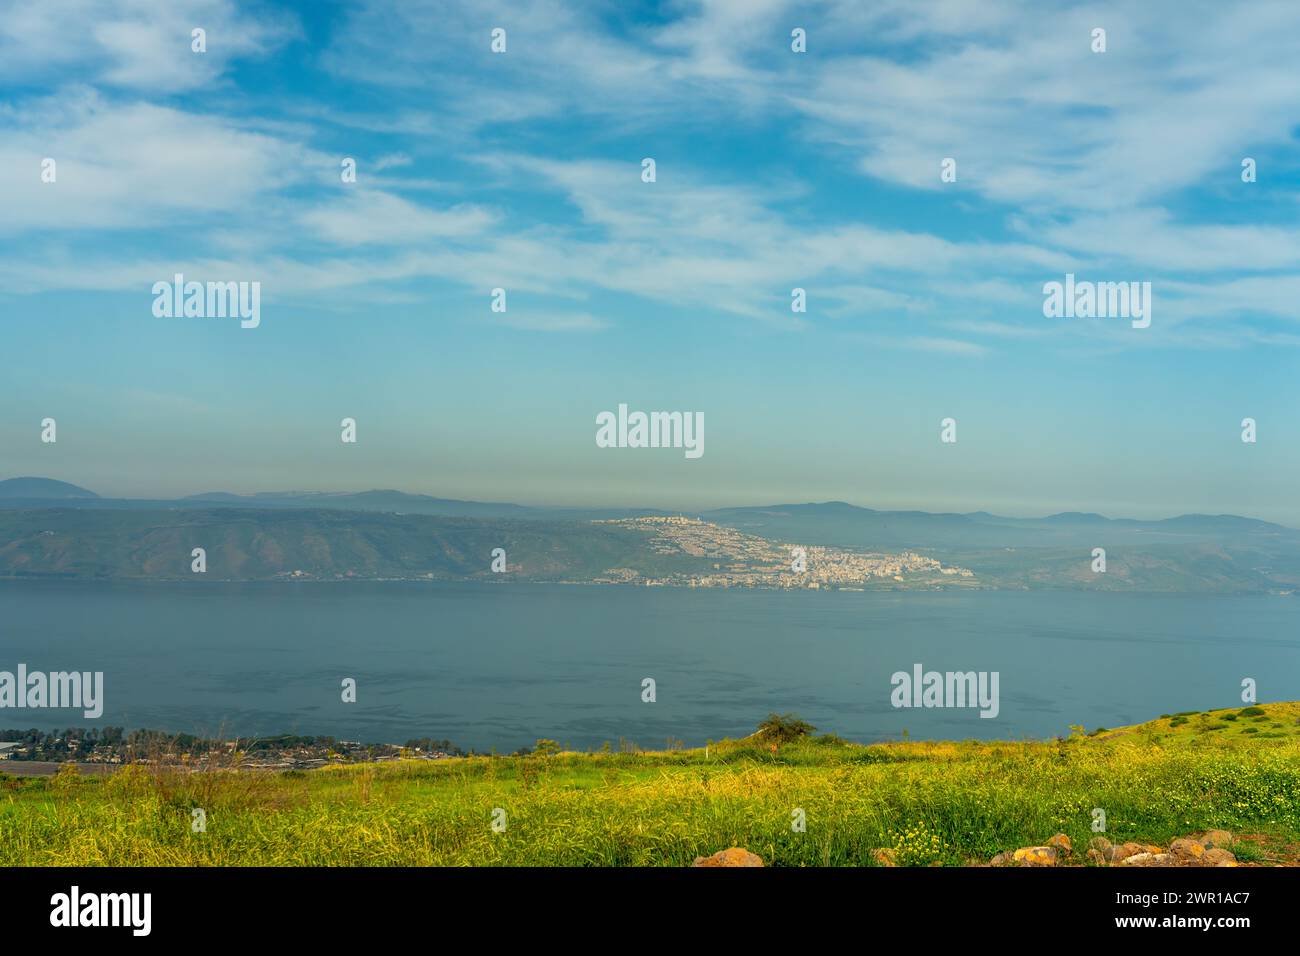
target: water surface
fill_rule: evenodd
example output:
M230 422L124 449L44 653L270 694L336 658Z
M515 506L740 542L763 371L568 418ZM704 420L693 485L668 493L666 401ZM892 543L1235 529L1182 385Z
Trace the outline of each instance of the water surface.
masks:
M511 750L545 736L581 748L625 738L645 747L745 735L769 711L794 711L819 727L859 741L912 737L973 738L1045 737L1077 724L1112 727L1178 711L1240 705L1241 678L1255 678L1261 700L1300 699L1300 600L1284 597L1041 592L807 592L578 586L371 583L157 584L0 581L0 669L104 671L105 715L94 723L69 710L0 710L0 728L115 725L191 732L328 734L343 739L400 743L414 737L448 738L467 748ZM982 720L976 710L893 709L890 675L918 663L939 671L1000 671L1000 715ZM358 702L342 703L339 683L347 676L358 682ZM641 702L641 681L656 680L657 702Z

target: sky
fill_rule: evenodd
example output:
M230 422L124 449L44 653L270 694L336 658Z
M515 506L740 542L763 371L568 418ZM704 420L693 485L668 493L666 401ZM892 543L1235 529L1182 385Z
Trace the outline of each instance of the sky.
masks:
M870 507L1035 515L1072 510L1152 519L1187 512L1238 513L1299 526L1300 170L1297 3L1042 3L1038 0L827 2L324 2L320 3L0 1L0 477L43 474L116 496L385 488L450 497L541 504L692 508L836 499ZM703 414L706 453L690 460L679 449L597 448L596 415L619 406ZM1043 286L1070 273L1087 282L1151 282L1152 319L1045 317ZM179 273L188 280L259 282L260 320L155 315L153 286ZM342 418L356 419L357 442L340 441ZM1257 442L1240 440L1245 417L1257 420ZM805 289L807 312L792 312L792 289ZM42 442L43 419L57 421L57 441ZM945 418L956 421L956 442L940 441ZM1257 181L1243 182L1243 159L1254 159Z

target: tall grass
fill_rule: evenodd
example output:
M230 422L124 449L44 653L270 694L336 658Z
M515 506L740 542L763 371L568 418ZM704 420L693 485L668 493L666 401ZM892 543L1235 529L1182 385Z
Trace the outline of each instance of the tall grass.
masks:
M1221 827L1300 841L1300 738L1229 740L1214 733L1175 739L1147 733L1046 743L904 743L870 747L802 739L772 750L749 742L724 742L704 751L579 754L399 762L282 773L133 765L103 779L80 779L74 772L43 779L0 781L0 865L681 865L730 845L746 846L774 865L870 865L873 848L894 847L903 862L959 864L986 860L1000 850L1037 843L1062 830L1081 848L1092 835L1093 808L1105 810L1107 838L1163 842L1192 831ZM205 810L207 832L191 832L192 809ZM793 809L806 812L806 833L791 829ZM495 807L506 810L506 831L491 828Z

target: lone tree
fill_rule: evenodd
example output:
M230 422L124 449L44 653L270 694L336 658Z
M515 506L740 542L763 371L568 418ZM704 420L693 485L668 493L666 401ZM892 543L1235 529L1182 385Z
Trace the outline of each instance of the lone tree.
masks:
M755 736L764 741L780 745L811 734L816 728L792 713L782 714L771 713L768 717L759 724Z
M544 739L538 739L533 749L533 753L538 756L545 757L555 756L561 753L562 749L559 743L553 740Z

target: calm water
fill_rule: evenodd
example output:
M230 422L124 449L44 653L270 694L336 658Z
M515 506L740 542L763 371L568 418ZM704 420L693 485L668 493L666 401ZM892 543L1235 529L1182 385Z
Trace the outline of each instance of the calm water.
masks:
M330 734L343 739L402 742L411 737L447 737L465 747L511 749L545 736L582 747L627 738L644 746L743 735L770 711L795 711L819 727L863 742L901 735L954 738L1048 736L1075 724L1116 726L1175 711L1237 705L1242 676L1258 680L1260 700L1300 699L1300 599L1273 597L1165 596L1052 592L822 593L603 587L367 584L146 585L0 582L0 670L99 670L105 672L105 716L92 724L75 711L0 710L0 728L112 724L193 732ZM1001 714L982 720L976 710L893 710L889 675L919 662L928 669L1001 672ZM357 703L340 702L340 680L358 680ZM657 703L641 702L642 677L657 680Z

